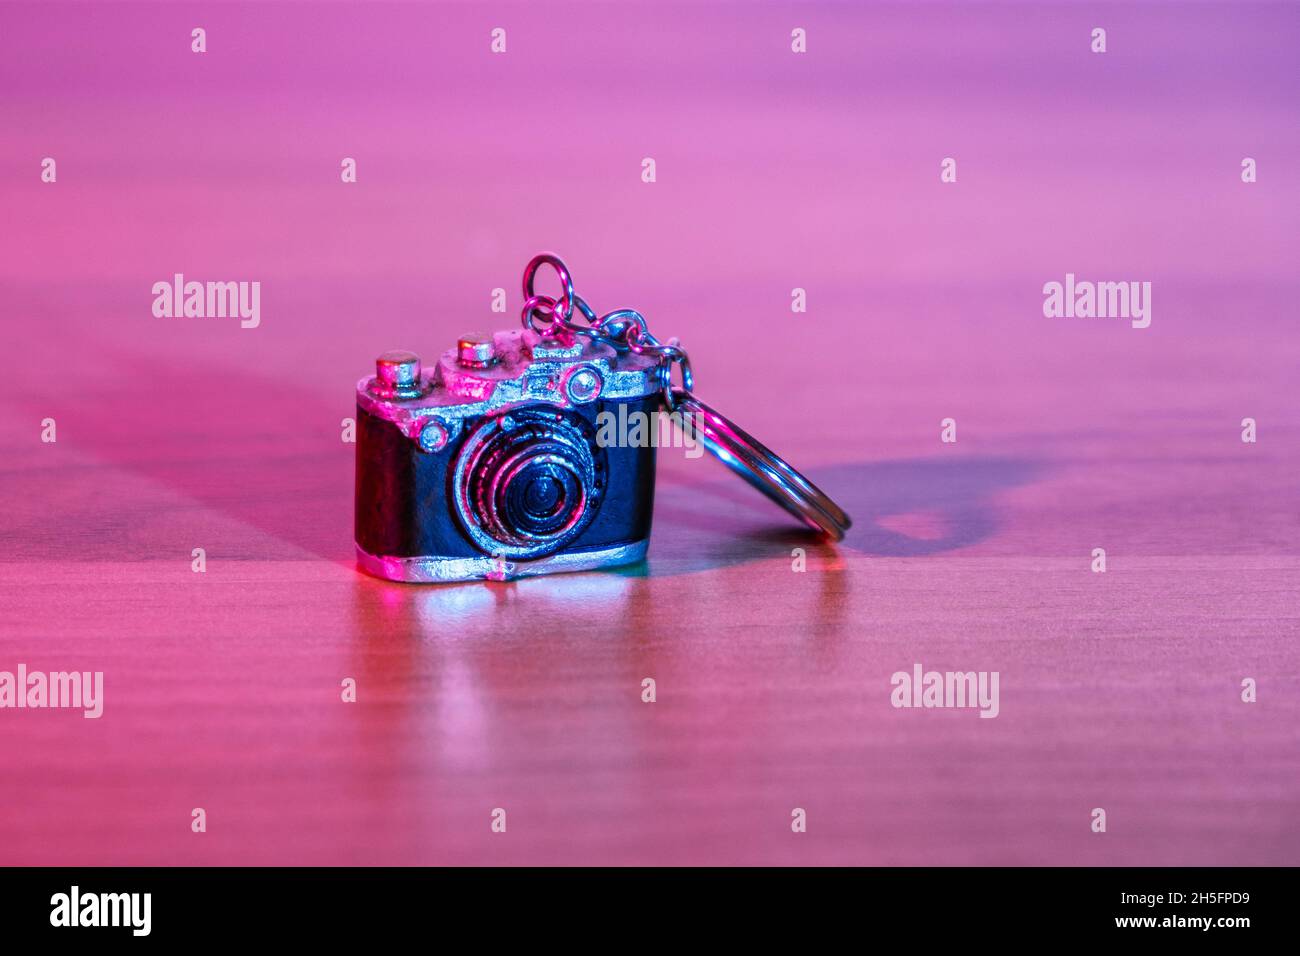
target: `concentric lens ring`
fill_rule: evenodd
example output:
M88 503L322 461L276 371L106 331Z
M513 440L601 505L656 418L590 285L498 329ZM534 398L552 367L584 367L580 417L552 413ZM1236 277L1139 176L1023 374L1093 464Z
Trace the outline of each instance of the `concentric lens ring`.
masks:
M476 547L488 554L518 559L538 558L556 552L580 535L592 521L600 505L608 477L604 451L595 444L591 427L584 419L550 408L515 409L486 419L468 436L455 462L452 475L453 508L456 518Z

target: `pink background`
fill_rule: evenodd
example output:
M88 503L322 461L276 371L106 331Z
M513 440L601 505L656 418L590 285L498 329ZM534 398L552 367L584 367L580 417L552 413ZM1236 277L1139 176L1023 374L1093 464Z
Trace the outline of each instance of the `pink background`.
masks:
M1300 693L1297 392L1298 8L1294 5L420 4L7 4L0 5L0 469L0 668L104 670L106 716L0 710L0 863L745 863L1295 864L1300 856ZM519 270L541 248L562 253L595 307L635 306L690 349L701 393L839 497L857 524L838 550L799 537L776 510L709 462L663 454L654 541L644 571L420 590L362 578L351 566L352 448L338 439L356 381L379 351L404 345L431 359L466 329L517 322ZM891 709L888 677L918 661L928 668L1001 672L1001 715ZM1042 285L1065 276L1153 282L1152 326L1042 316ZM180 270L194 280L260 280L263 323L152 317L150 286ZM342 677L359 680L358 704L338 702ZM659 681L659 703L640 703L641 677ZM958 444L939 443L940 419L958 420ZM1091 808L1108 809L1109 833L1089 832ZM505 837L487 829L495 806L510 812ZM794 546L808 548L808 574L789 573ZM1259 681L1259 703L1239 702L1242 677ZM191 27L208 29L208 53L190 53ZM790 53L792 27L808 29L808 54ZM1092 27L1108 29L1107 54L1088 51ZM58 444L38 441L43 417L58 419ZM1093 547L1109 552L1107 575L1088 572ZM489 312L493 287L508 290L509 314ZM794 806L808 809L809 833L789 832ZM340 183L342 157L358 159L358 183ZM508 54L488 52L495 26L508 30ZM1258 444L1239 441L1244 416L1259 421ZM208 809L209 833L189 832L195 806ZM208 573L190 573L191 548L207 549ZM42 157L57 158L58 183L40 182ZM808 313L790 313L793 287L807 289ZM1240 182L1244 156L1258 160L1259 182ZM939 162L951 156L959 182L941 184ZM640 182L644 156L656 158L658 182Z

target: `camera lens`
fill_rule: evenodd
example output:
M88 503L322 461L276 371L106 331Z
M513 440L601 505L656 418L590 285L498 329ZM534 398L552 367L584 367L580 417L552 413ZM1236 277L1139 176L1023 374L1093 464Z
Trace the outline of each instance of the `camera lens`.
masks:
M454 466L453 487L457 517L474 544L487 553L519 558L534 558L553 553L578 536L592 520L603 495L606 474L603 453L594 443L590 426L582 419L557 410L541 408L517 410L485 420L467 439Z
M506 494L505 506L513 524L523 534L531 536L545 536L553 534L570 518L574 503L581 500L583 491L577 477L561 467L546 463L529 467L531 473L519 476L510 484Z
M539 475L530 481L524 493L523 507L528 516L535 519L548 517L558 512L564 503L566 489L564 483L549 475Z

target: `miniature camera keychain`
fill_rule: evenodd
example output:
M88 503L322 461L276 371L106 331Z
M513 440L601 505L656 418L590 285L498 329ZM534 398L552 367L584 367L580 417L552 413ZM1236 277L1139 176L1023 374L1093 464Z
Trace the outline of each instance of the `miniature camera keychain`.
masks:
M410 583L495 579L632 564L645 558L649 543L655 475L655 444L600 441L601 414L627 416L668 411L693 420L705 447L740 476L814 530L840 541L851 522L844 510L786 462L693 394L694 380L687 353L674 341L661 344L638 311L620 308L601 317L575 292L570 272L557 256L543 253L530 260L523 277L522 330L464 336L427 371L413 352L392 351L378 357L375 374L357 385L356 551L360 569L382 578ZM535 292L535 275L543 264L553 267L563 287L559 300ZM681 386L673 384L672 366L680 366Z

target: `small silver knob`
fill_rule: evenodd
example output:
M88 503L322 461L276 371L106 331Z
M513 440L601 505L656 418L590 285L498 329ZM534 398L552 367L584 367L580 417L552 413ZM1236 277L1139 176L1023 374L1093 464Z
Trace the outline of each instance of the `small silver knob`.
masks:
M460 337L458 344L458 359L460 366L472 368L488 368L498 361L492 335L483 333L470 333Z
M376 377L384 387L395 392L418 388L422 368L419 357L414 353L403 350L396 350L382 353L376 361Z

